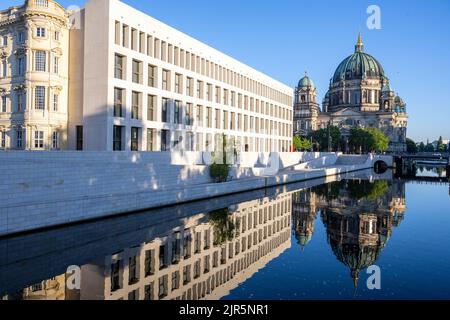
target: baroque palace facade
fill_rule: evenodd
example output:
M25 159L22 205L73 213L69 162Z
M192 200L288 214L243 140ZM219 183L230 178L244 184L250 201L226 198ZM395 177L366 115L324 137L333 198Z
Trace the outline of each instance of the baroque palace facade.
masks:
M68 11L53 0L27 0L24 5L0 11L0 150L57 150L132 151L168 151L178 147L191 151L212 151L223 135L232 140L240 151L289 151L292 143L293 89L158 21L117 0L88 0L84 9Z
M324 98L321 109L317 100L317 89L312 80L306 75L299 82L295 90L294 113L294 136L307 136L311 131L326 128L330 125L339 127L342 135L347 142L351 128L377 128L383 131L388 137L390 141L388 151L393 152L406 152L406 138L408 118L406 111L406 105L401 98L394 93L382 66L375 58L364 52L364 45L360 35L354 53L339 64L330 83L329 89Z

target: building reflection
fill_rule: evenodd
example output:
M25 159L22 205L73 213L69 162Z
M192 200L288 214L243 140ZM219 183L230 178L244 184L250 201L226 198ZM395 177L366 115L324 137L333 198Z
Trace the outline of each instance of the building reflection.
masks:
M66 285L67 276L63 274L26 288L17 293L4 295L3 299L46 299L61 300L65 299L112 300L151 300L174 299L179 300L220 299L261 269L269 262L290 247L292 199L289 193L274 197L249 201L213 212L196 214L183 219L179 226L166 228L159 226L149 231L150 237L149 241L125 248L95 262L81 266L81 290L69 290Z
M363 180L345 180L316 187L293 195L293 217L295 234L299 244L303 247L310 241L314 231L314 224L318 211L326 229L328 242L336 258L349 268L355 287L357 286L360 272L376 262L392 234L394 227L398 227L403 219L406 208L405 195L405 182L380 180L371 181Z

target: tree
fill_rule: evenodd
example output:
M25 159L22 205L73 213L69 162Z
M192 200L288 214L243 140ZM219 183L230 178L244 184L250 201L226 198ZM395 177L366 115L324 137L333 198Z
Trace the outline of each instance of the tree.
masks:
M366 129L360 128L352 128L350 131L349 144L350 150L355 153L380 152L385 152L388 148L389 142L389 138L380 130L376 128L370 128Z
M337 126L330 126L327 128L321 129L314 131L309 134L308 138L312 139L314 145L318 146L318 151L328 151L329 143L329 136L330 138L330 143L331 151L338 151L340 147L342 142L340 130Z
M411 139L407 138L406 140L407 150L408 153L417 153L419 148L417 146L416 142Z
M432 145L434 144L429 143L425 146L424 151L425 152L434 152L435 150L434 146Z
M420 143L418 148L419 152L425 152L425 146L424 142L422 142Z
M311 150L312 146L312 144L310 140L306 138L298 137L300 136L295 136L293 139L293 143L295 150L303 151L307 151Z
M445 152L446 147L445 146L443 142L443 140L442 136L440 136L438 141L436 151L441 152Z

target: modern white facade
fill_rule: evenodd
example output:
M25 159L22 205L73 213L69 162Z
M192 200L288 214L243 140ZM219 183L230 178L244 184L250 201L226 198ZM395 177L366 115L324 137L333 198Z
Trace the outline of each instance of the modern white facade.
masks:
M177 147L194 151L214 150L216 140L224 135L233 140L240 151L286 151L290 149L292 134L292 89L196 40L117 0L89 0L84 9L72 16L76 27L71 30L70 94L69 145L71 149L76 148L76 129L83 127L83 150L167 151Z
M1 74L0 81L0 149L48 150L57 149L104 151L168 151L176 148L195 151L213 151L218 140L225 136L240 151L254 151L265 152L290 150L292 137L292 111L293 89L180 32L117 0L88 0L84 9L69 12L52 0L27 0L24 5L0 11L0 32L1 36L0 57Z

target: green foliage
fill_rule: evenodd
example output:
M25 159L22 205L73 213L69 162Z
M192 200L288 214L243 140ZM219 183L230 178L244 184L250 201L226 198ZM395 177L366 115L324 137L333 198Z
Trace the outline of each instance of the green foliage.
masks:
M365 129L361 128L352 128L350 131L349 143L349 147L351 151L356 153L379 152L383 152L388 149L389 141L388 137L380 130L376 128L369 128Z
M306 138L298 137L300 136L295 136L293 139L293 145L296 151L307 151L311 150L312 146L312 144L310 140Z
M407 138L406 140L407 150L408 153L416 153L420 150L419 149L417 145L416 142L411 139Z
M383 196L388 192L389 188L388 182L385 180L375 180L374 182L366 181L359 181L353 180L355 181L350 181L347 187L349 194L353 199L373 201Z
M446 151L446 147L443 143L443 139L442 136L440 136L438 141L436 151L439 152L444 152Z
M342 143L341 135L339 127L334 126L330 126L327 128L321 129L314 131L310 133L309 138L312 138L313 143L316 147L315 149L319 151L328 151L329 143L329 136L330 138L330 143L331 151L338 151Z
M211 178L217 183L222 183L228 181L230 170L230 166L227 162L227 152L230 152L227 147L227 140L225 135L222 135L221 144L220 141L216 147L216 155L213 160L215 162L209 166L209 170ZM219 159L216 157L222 157Z
M233 221L230 217L228 207L223 209L217 210L209 213L209 221L213 227L214 233L214 245L220 245L224 244L228 241L232 241L235 235L235 231L236 227Z
M422 141L419 145L418 150L420 152L425 152L425 145Z

